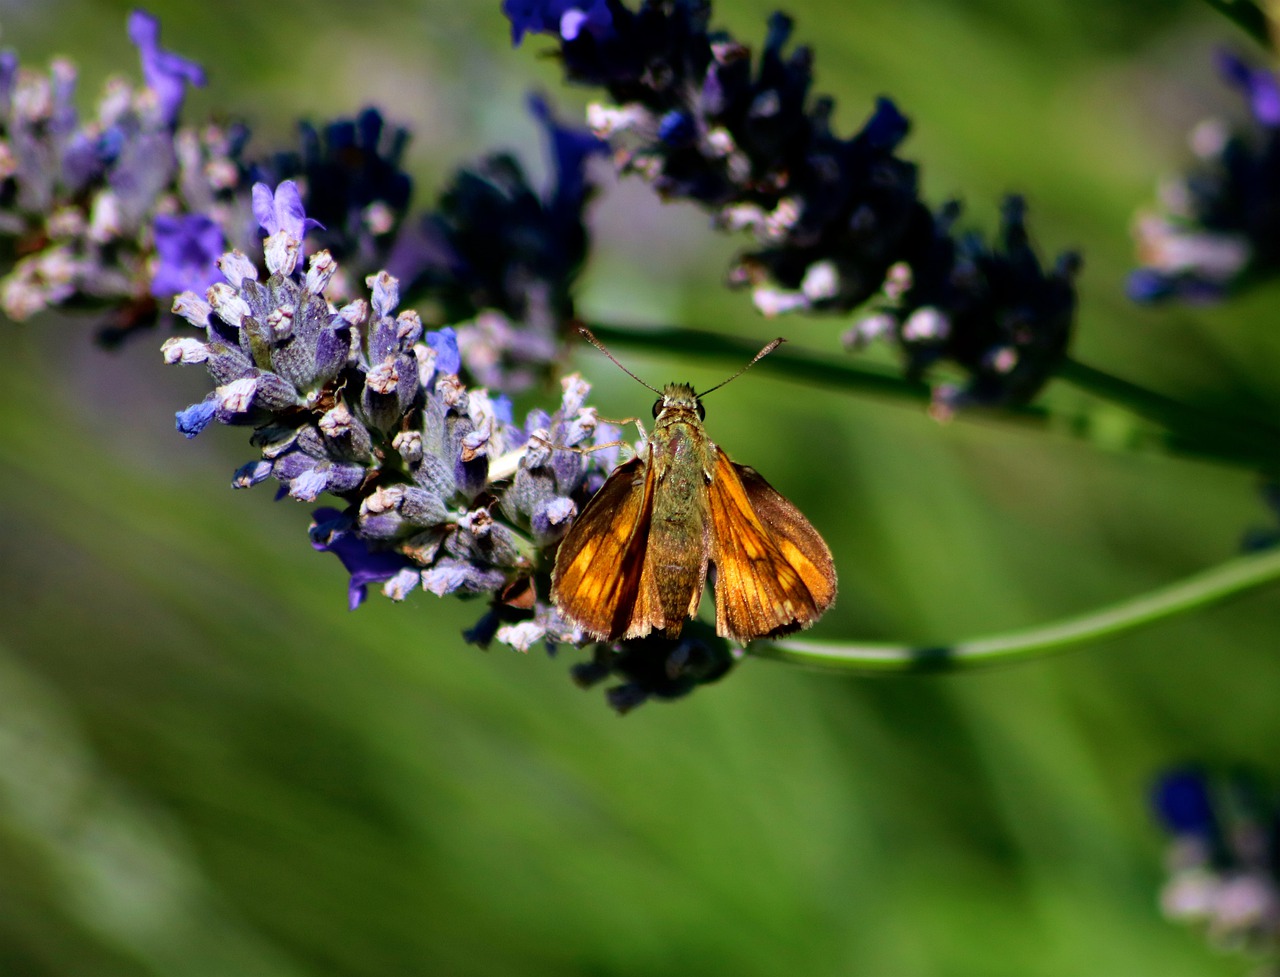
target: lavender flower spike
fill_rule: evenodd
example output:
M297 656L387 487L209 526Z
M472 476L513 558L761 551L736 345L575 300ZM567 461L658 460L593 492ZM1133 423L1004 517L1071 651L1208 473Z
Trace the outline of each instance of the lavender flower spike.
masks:
M317 512L312 545L338 556L349 574L349 606L357 606L372 583L396 601L419 589L441 597L486 597L490 605L481 624L468 632L478 640L497 640L519 650L581 641L581 633L558 615L545 597L553 548L581 506L608 473L613 455L575 450L617 439L585 403L589 387L577 376L566 377L557 412L532 411L524 426L514 425L508 399L466 386L457 333L450 327L426 332L416 311L399 310L400 282L384 270L367 278L368 293L337 309L322 294L338 264L326 250L311 255L305 268L295 267L301 236L311 226L292 182L272 190L260 184L254 189L257 216L269 234L266 251L269 277L238 251L225 254L217 261L225 280L208 287L206 299L188 290L175 300L173 310L202 332L204 338L172 338L163 345L165 362L205 366L214 391L176 417L179 432L191 438L212 422L250 427L259 456L236 469L232 486L245 489L274 476L287 496L309 503L330 494L341 506ZM283 264L273 250L294 255Z

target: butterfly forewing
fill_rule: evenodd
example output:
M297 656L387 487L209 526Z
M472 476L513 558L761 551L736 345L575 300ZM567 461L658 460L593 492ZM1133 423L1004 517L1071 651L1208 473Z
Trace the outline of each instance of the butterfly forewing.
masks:
M712 560L716 565L715 596L718 634L744 642L760 637L781 634L811 625L833 602L836 589L834 565L825 542L802 514L751 468L735 464L719 449L709 491L709 510L712 523Z
M639 456L616 468L598 492L587 502L559 547L552 577L553 597L562 613L594 638L609 640L642 635L663 624L652 568L646 569L646 550L652 513L654 485L651 470Z

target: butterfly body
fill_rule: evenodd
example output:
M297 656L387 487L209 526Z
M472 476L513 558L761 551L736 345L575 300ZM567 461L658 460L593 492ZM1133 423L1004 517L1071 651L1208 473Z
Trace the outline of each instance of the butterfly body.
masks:
M830 552L818 534L798 510L750 468L734 464L704 432L702 404L690 385L668 384L654 408L655 426L640 454L617 468L586 504L560 545L552 576L552 596L561 613L589 635L600 640L632 639L658 631L669 637L678 636L686 619L695 615L712 564L715 568L717 634L740 641L786 633L812 624L835 600L836 580Z
M667 386L654 431L646 445L649 466L655 482L646 558L652 565L665 631L678 633L684 619L694 615L706 580L710 543L710 523L705 489L714 472L713 453L719 449L704 436L692 387L675 384ZM698 559L689 558L696 551Z

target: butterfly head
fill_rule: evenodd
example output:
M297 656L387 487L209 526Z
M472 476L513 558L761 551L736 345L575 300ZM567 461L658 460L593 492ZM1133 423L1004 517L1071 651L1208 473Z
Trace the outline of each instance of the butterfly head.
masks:
M666 384L661 397L653 404L653 416L658 419L665 413L672 415L684 413L696 413L699 420L705 419L705 411L701 401L691 385L680 383Z

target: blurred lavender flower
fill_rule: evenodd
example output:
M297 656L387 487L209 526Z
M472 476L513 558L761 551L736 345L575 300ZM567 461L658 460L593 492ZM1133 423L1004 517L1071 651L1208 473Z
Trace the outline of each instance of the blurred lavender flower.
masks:
M559 125L542 99L531 98L531 109L547 133L555 167L550 187L540 196L529 184L517 160L506 154L495 154L459 171L442 195L436 210L403 231L386 267L405 283L405 292L423 296L440 307L440 321L456 323L466 368L482 383L516 393L547 377L575 320L572 289L589 247L582 213L593 192L584 174L588 160L608 148L587 132Z
M592 105L587 116L595 132L609 140L620 169L640 174L665 198L690 198L709 210L719 228L750 231L758 246L740 255L728 276L731 284L751 287L757 307L767 315L800 310L846 314L880 292L891 297L891 320L878 319L881 334L899 341L913 376L934 360L947 359L969 373L971 380L959 391L942 391L943 406L1020 403L1036 394L1066 351L1074 314L1074 256L1062 256L1053 272L1044 274L1027 242L1021 205L1007 207L1001 247L988 247L971 235L954 241L950 232L959 208L951 204L936 218L919 199L916 166L894 155L910 124L889 98L880 98L862 128L850 138L837 137L829 128L835 104L828 96L811 97L812 54L806 46L786 52L793 22L782 14L772 15L761 55L754 64L750 49L709 26L710 4L702 0L643 0L637 12L614 0L573 5L560 0L510 0L504 6L517 44L526 32L551 34L569 81L604 88L613 103Z
M244 142L242 133L210 127L199 133L175 128L187 85L203 83L203 71L194 63L158 47L159 22L140 11L129 16L129 35L139 47L146 87L134 90L118 80L107 84L93 117L81 119L73 103L77 72L69 62L56 60L46 75L20 69L12 52L0 56L0 233L17 259L0 282L0 310L19 321L47 308L71 302L115 309L111 334L155 320L157 298L168 300L179 286L215 279L211 255L225 246L218 236L236 246L248 245L247 207L237 207L231 198L241 170L236 160Z
M1248 278L1259 279L1272 276L1280 267L1280 78L1270 69L1252 67L1238 57L1222 51L1218 57L1219 72L1229 84L1238 89L1248 104L1250 121L1234 127L1219 119L1205 120L1192 131L1190 142L1198 164L1187 174L1162 186L1158 209L1137 215L1134 232L1141 267L1130 275L1128 296L1139 303L1175 299L1191 302L1213 301Z
M9 245L10 270L0 281L0 307L11 319L24 319L50 307L72 303L108 311L101 338L112 343L154 322L173 296L188 290L198 293L221 279L214 260L228 248L258 258L262 241L250 189L256 180L274 185L297 180L299 198L313 219L307 230L341 270L329 275L329 296L340 301L357 293L362 279L387 266L443 311L438 321L457 323L473 378L516 391L548 376L573 313L569 289L586 254L587 240L581 216L591 192L584 175L586 159L605 148L587 133L558 125L540 99L533 106L553 145L556 177L544 197L531 191L517 163L500 155L462 173L437 212L418 224L405 223L413 183L401 167L408 131L388 124L374 108L318 127L301 124L301 148L255 161L245 157L250 132L242 125L195 130L176 126L187 85L205 82L199 65L159 47L159 22L139 11L129 17L129 33L139 50L146 87L136 91L118 82L108 85L95 118L81 121L73 105L75 71L67 62L56 61L48 77L19 70L15 54L0 54L0 238Z
M567 40L574 39L584 32L597 36L607 36L612 26L612 17L607 0L589 0L585 3L563 0L504 0L503 11L512 22L512 43L518 46L525 32L558 34Z
M270 164L251 164L242 158L249 134L245 127L181 129L176 124L187 84L203 84L204 72L197 64L158 47L159 24L152 16L136 11L129 18L129 35L139 47L146 87L135 91L119 82L108 83L95 117L81 121L74 107L75 69L66 61L56 61L47 77L18 69L16 55L0 56L0 234L13 240L12 251L22 256L0 283L0 306L11 319L24 319L48 307L72 302L116 309L106 339L155 320L157 305L188 289L200 291L219 278L213 260L228 247L256 254L259 239L250 196L251 174L269 168L309 178L308 199L321 202L320 212L334 217L335 230L326 233L324 243L345 253L373 258L372 238L388 247L408 199L410 181L396 168L406 137L401 129L384 142L380 117L370 109L353 122L341 120L327 127L324 154L317 149L315 131L304 127L304 153L276 156Z
M1165 773L1154 786L1152 801L1155 813L1172 838L1167 860L1169 879L1161 894L1161 906L1169 919L1202 927L1216 946L1271 955L1280 950L1280 820L1276 809L1253 779L1245 776L1213 777L1196 768L1182 768Z
M204 364L216 386L207 398L177 414L178 431L192 438L212 422L253 427L251 442L262 454L237 470L232 484L244 488L274 477L288 496L311 503L324 492L344 502L343 509L318 509L311 534L314 547L337 555L350 574L349 603L354 609L373 583L396 601L419 589L440 595L487 596L491 606L468 637L481 645L496 640L517 649L581 642L583 636L545 601L554 549L579 509L617 461L617 450L582 451L618 440L618 429L600 422L585 402L590 387L575 374L562 380L563 395L554 414L535 409L517 426L508 399L464 386L457 337L451 328L425 332L416 312L398 311L399 282L384 271L368 278L369 295L337 308L324 295L338 267L328 252L303 253L309 225L297 186L288 180L274 189L254 186L255 211L265 231L266 281L255 263L236 250L219 258L222 281L210 286L204 298L189 290L176 298L173 309L203 333L203 338L170 338L162 346L166 363ZM648 694L671 696L713 676L708 651L688 648L616 651L619 671L644 673L643 661L665 660L659 679L630 681L629 705Z
M151 294L158 298L169 298L184 291L202 292L222 278L217 266L217 260L226 248L223 232L215 221L203 214L157 215L154 224L154 240L157 264L151 283Z

